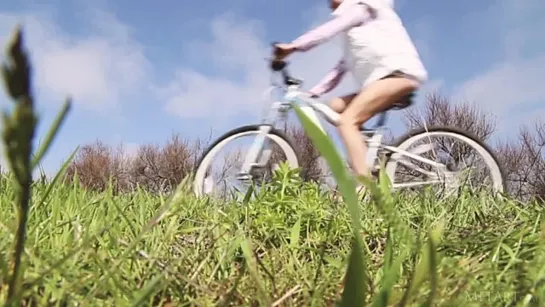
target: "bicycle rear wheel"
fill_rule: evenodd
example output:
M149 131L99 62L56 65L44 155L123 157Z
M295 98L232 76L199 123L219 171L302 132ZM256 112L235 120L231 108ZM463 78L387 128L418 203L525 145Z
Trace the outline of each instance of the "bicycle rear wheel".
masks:
M481 140L473 134L458 128L443 126L435 127L424 127L412 130L400 137L391 146L444 165L444 169L437 168L428 163L410 157L401 153L392 152L387 155L386 172L392 183L392 188L414 188L421 186L439 185L443 193L457 191L460 187L469 188L473 193L484 188L489 189L494 194L506 192L506 183L503 169L499 164L494 152ZM485 178L484 173L472 172L478 166L486 166L489 170L489 181ZM436 145L415 145L420 142L433 139L438 137L439 141ZM430 181L428 182L408 179L413 175L420 176ZM459 145L454 145L444 139L449 138L459 141ZM471 183L467 175L471 172L477 176ZM477 155L468 153L472 149L476 151ZM476 161L480 155L482 162ZM409 181L401 184L400 180ZM441 151L448 151L443 155Z
M251 183L260 183L264 181L270 180L274 171L282 161L286 161L291 168L295 168L299 167L298 158L293 146L287 137L280 131L272 127L268 134L257 159L259 165L253 166L248 174L239 174L245 155L242 151L249 148L257 136L261 133L260 130L261 125L248 125L229 131L217 139L204 153L200 159L195 173L194 186L194 192L197 197L201 197L205 195L213 195L225 199L233 192L243 192L242 188L248 188ZM249 136L250 140L249 144L236 146L235 154L225 155L221 155L220 151L233 144L238 139ZM235 183L241 184L241 187L232 189L227 188L227 181L229 176L228 172L233 172L235 176ZM220 168L219 172L210 171L213 161L220 158ZM225 187L226 191L218 191L221 186ZM240 164L233 160L237 158L241 158Z

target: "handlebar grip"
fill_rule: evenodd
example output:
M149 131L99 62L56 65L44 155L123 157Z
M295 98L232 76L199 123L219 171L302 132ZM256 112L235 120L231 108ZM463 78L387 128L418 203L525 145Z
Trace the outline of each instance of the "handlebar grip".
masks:
M283 71L283 73L286 73L282 70L284 70L287 64L284 60L280 60L276 59L276 58L279 54L279 49L275 46L278 44L280 44L280 42L275 41L270 43L273 48L273 54L275 58L274 57L271 61L270 66L273 71Z
M273 54L274 56L278 56L279 49L278 49L276 45L281 43L279 42L275 41L271 43L271 45L273 48Z
M271 69L274 71L283 71L287 64L285 61L274 60L272 61L271 62Z

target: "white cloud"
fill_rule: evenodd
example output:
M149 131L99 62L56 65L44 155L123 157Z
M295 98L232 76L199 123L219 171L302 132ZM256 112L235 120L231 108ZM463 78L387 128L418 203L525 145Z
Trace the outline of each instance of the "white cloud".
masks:
M545 88L542 83L543 76L542 69L545 65L545 47L540 38L545 26L540 13L538 19L535 12L545 12L545 5L542 1L532 0L526 1L502 0L483 13L468 20L477 28L484 24L492 23L497 30L495 34L503 47L503 56L500 61L495 63L487 70L479 73L461 84L456 91L456 98L472 100L492 111L501 118L503 116L511 118L512 112L516 112L540 101L545 101ZM528 108L527 116L531 117L538 109ZM524 116L520 116L519 120L524 121Z
M225 15L219 18L214 19L210 26L212 41L199 41L190 46L190 51L200 50L199 56L207 59L221 75L212 77L189 67L184 67L177 70L173 79L168 83L157 88L157 92L161 100L166 100L165 110L180 117L216 117L231 116L245 110L256 109L261 94L267 87L267 73L264 58L267 54L267 46L259 39L258 28L259 23L255 21L239 21L230 15ZM242 79L238 82L232 80L233 73L241 75ZM226 76L220 73L226 71L230 72Z
M536 102L541 100L545 100L545 89L542 82L543 74L543 67L545 67L545 54L540 56L523 60L511 61L502 62L488 71L478 75L463 84L459 92L459 97L474 100L484 107L494 111L498 116L502 116L509 112L511 108L520 108L523 104Z
M184 67L177 70L174 79L158 88L157 92L160 98L167 101L165 108L168 112L184 118L195 117L209 117L223 118L242 114L255 115L263 111L263 94L268 88L271 75L266 58L270 56L270 44L265 40L261 22L253 20L237 19L233 15L227 14L214 18L210 25L211 41L204 41L193 42L190 48L192 56L199 50L202 57L207 59L220 75L210 76L189 67ZM289 59L290 63L289 70L294 77L302 78L307 88L312 86L332 68L340 56L340 49L333 41L304 54L296 54ZM347 92L346 81L335 92ZM315 10L318 15L325 15L322 10ZM233 80L233 73L241 77ZM220 72L229 72L223 76Z
M113 16L99 10L90 10L87 15L88 34L83 36L76 36L62 30L48 14L43 12L35 12L18 15L12 13L0 12L0 44L5 45L9 36L17 22L22 24L26 40L25 44L30 52L35 75L34 84L38 94L43 100L60 101L68 95L73 97L75 103L89 108L101 109L119 104L123 94L130 93L144 83L148 67L148 63L143 53L143 47L130 37L130 29L119 21Z
M236 115L258 115L265 106L262 100L262 94L267 88L271 72L267 69L267 63L264 59L270 55L270 42L266 40L262 23L258 21L238 18L231 14L226 14L212 19L209 29L211 40L192 42L189 54L200 56L200 60L206 59L208 65L212 65L216 74L213 76L203 73L198 69L190 67L182 67L176 71L171 81L157 88L157 92L161 100L166 101L165 111L183 118L201 117L212 118L227 118ZM338 37L305 53L294 54L289 59L290 65L288 69L293 76L304 80L304 87L308 89L314 85L331 70L342 55ZM330 12L327 6L321 4L303 13L302 18L308 25L299 32L290 33L293 39L330 18ZM356 89L351 75L349 73L339 86L324 98L342 94L348 94ZM427 50L427 40L431 33L425 30L427 23L419 26L415 36L420 49ZM237 77L233 79L233 71Z
M150 66L143 52L143 46L131 37L131 29L116 19L113 15L99 9L87 9L84 14L83 34L75 35L63 30L47 11L39 11L16 13L0 11L0 60L4 58L5 47L17 24L23 25L24 43L30 55L33 72L33 89L41 104L62 102L65 97L69 95L77 106L100 111L109 111L121 103L124 95L132 94L144 86L148 86L147 78ZM0 105L7 103L3 92L0 96ZM2 153L0 157L0 166L6 163Z

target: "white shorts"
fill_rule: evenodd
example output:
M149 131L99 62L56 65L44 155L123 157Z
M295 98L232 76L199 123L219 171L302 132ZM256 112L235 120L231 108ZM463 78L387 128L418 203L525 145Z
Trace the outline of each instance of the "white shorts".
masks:
M373 82L383 79L391 75L400 76L405 76L413 79L421 83L425 82L427 79L427 72L420 61L420 60L413 57L408 57L397 57L397 59L389 58L383 60L379 60L377 64L371 63L368 61L363 61L363 64L356 63L352 69L352 73L355 78L357 83L362 87L366 87Z

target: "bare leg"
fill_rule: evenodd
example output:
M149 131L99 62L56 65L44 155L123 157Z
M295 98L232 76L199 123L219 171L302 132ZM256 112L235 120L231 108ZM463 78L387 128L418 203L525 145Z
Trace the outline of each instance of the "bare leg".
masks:
M358 176L369 176L369 171L365 163L365 157L367 149L358 128L376 114L397 101L404 96L415 90L420 85L417 81L407 78L396 77L379 80L370 85L363 91L355 96L345 109L341 115L340 123L338 128L348 153L349 159L355 171Z
M342 113L350 103L357 95L357 93L353 93L348 95L331 99L329 103L329 107L333 110L338 113Z

